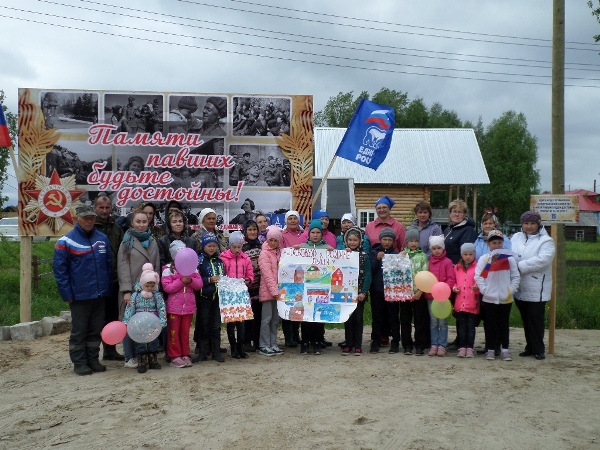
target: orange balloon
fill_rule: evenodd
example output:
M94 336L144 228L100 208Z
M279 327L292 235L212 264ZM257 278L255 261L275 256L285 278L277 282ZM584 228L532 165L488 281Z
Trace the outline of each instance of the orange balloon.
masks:
M421 271L416 274L414 280L415 284L419 290L423 292L430 293L433 287L438 281L435 275L428 271Z

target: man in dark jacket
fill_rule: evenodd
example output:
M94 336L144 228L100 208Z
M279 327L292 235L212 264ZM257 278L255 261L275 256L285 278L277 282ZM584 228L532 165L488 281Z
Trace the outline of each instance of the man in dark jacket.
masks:
M76 208L76 222L75 228L57 241L53 261L53 271L58 287L59 293L64 301L68 302L71 310L72 326L69 342L69 353L74 366L74 372L79 375L89 375L95 372L104 372L107 368L99 362L99 351L101 339L101 333L104 323L106 298L111 296L112 288L112 266L111 247L107 236L94 227L96 213L90 205L82 205Z
M118 283L117 266L117 258L119 247L124 235L123 229L117 225L111 215L112 209L112 203L110 198L105 193L101 193L94 199L94 211L96 214L94 227L98 230L107 235L111 246L112 267L111 278L113 288L110 296L106 298L105 307L105 324L119 319L118 296L119 287ZM124 356L118 353L115 345L110 345L103 343L103 360L109 360L124 361Z

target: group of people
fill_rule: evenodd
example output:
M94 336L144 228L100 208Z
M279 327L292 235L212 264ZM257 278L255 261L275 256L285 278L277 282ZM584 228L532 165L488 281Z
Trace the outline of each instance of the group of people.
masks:
M276 109L272 101L263 107L257 104L253 105L248 101L241 101L235 107L233 119L233 134L245 136L278 136L282 133L289 133L290 129L289 124L289 110L287 113L281 109Z
M523 318L527 345L521 355L544 359L544 306L550 297L551 274L550 266L554 253L553 241L547 235L536 212L526 211L521 218L523 230L511 238L512 254L495 251L510 245L499 230L494 215L484 215L482 232L478 237L464 201L456 200L449 205L450 223L444 233L431 219L431 207L425 201L415 205L416 218L408 229L390 215L395 202L386 195L375 202L377 219L369 223L363 232L351 212L341 217L342 235L336 236L329 229L329 213L317 210L304 230L300 225L300 214L296 211L286 212L284 229L270 224L263 214L243 218L242 230L231 233L228 238L216 227L217 213L209 207L199 213L199 228L193 233L180 203L171 200L166 207L166 219L163 225L154 224L156 206L149 202L141 203L131 215L129 228L125 231L111 218L112 205L109 197L101 193L91 204L77 207L75 228L57 241L53 268L61 297L70 304L72 319L69 351L75 373L84 375L107 370L100 360L101 331L107 323L117 320L126 322L138 311L155 313L164 328L160 336L151 342L134 342L128 334L123 340L123 355L119 354L115 346L104 344L102 360L122 360L126 368L135 368L142 373L149 369L159 369L158 352L164 351L166 360L174 367L186 367L209 358L222 363L227 349L221 347L221 326L218 282L224 276L243 279L247 286L254 319L226 324L232 358L245 359L251 351L268 357L283 354L277 340L277 330L281 322L286 348L300 347L300 354L321 354L327 343L323 324L281 320L276 310L279 293L277 271L282 249L288 247L354 251L359 253L358 306L345 325L345 341L340 343L343 355L362 354L363 316L365 302L370 299L373 318L370 351L375 354L388 344L390 353L397 353L401 344L406 354L422 355L428 347L430 356L445 356L448 345L447 319L438 319L431 312L432 297L415 287L413 299L403 302L385 301L382 262L385 254L404 252L410 259L414 274L427 269L451 286L457 323L458 356L473 357L474 329L480 317L484 322L487 359L493 359L497 350L508 361L508 317L513 296ZM177 253L185 248L192 249L198 256L197 271L182 276L176 268ZM190 348L190 331L195 314L194 349Z
M229 174L229 185L236 186L239 181L243 181L247 186L291 186L291 164L289 159L277 157L270 155L266 158L262 158L257 160L251 158L250 152L244 152L241 158L237 158L236 164L231 170Z

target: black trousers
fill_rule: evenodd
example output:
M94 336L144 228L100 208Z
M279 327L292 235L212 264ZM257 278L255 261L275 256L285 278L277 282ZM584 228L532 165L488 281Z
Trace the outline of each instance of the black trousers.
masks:
M245 333L245 321L238 322L233 322L227 323L226 327L227 331L228 339L230 343L236 342L242 344L244 343ZM237 339L236 336L236 328L237 330Z
M248 344L252 343L257 350L259 348L260 330L261 319L262 315L262 305L256 296L255 300L252 296L251 298L251 305L254 317L254 320L245 320L245 331L244 344Z
M545 353L544 337L545 323L545 307L547 302L542 301L538 302L523 301L515 299L515 302L520 313L523 323L526 342L526 346L525 350L533 354L541 354Z
M344 323L346 346L352 348L362 348L362 338L364 325L363 321L365 301L361 302L358 302L355 311L350 316L348 320Z
M474 344L476 331L476 324L479 319L479 315L477 314L466 312L456 312L457 326L457 332L458 348L474 348Z
M301 322L301 334L302 344L313 344L323 342L324 338L325 329L323 323L311 322Z
M499 346L504 349L509 349L509 320L512 303L502 304L495 304L484 302L481 303L482 311L485 318L484 321L484 328L486 344L486 348L489 350L495 349Z
M199 327L197 344L201 341L211 341L211 346L220 345L220 323L221 325L219 302L218 297L212 298L197 296L196 299L197 307L196 326Z
M101 332L103 328L105 320L105 298L99 298L87 300L75 300L68 305L70 305L72 325L69 341L69 353L71 361L75 364L79 364L84 365L99 358L99 352L101 340Z
M427 301L423 295L419 300L400 302L399 306L400 310L400 324L402 347L406 349L411 349L415 347L419 349L429 348L430 318ZM412 323L414 317L414 341L412 337Z

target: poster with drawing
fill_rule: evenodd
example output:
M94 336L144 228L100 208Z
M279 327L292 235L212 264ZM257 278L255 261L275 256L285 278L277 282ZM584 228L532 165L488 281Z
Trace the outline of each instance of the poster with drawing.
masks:
M410 259L408 255L396 254L385 254L382 261L382 269L384 285L384 296L386 301L393 302L412 300L413 296L413 292L412 271Z
M242 278L230 278L223 275L217 284L219 295L219 304L221 319L221 323L240 322L246 320L251 320L254 318L247 286Z
M356 308L358 292L359 257L357 252L348 252L344 250L333 250L302 248L298 249L286 248L282 250L278 273L279 288L278 313L282 318L294 321L300 321L330 323L344 323Z

